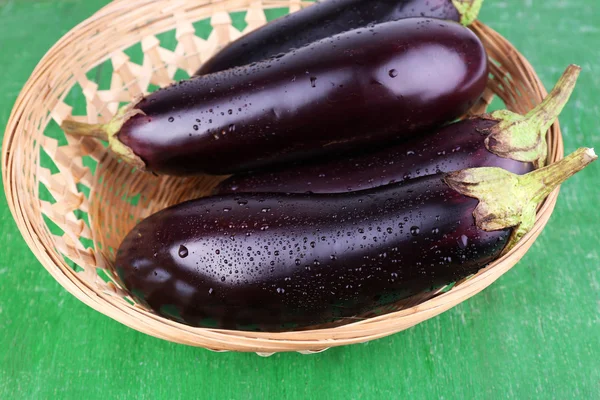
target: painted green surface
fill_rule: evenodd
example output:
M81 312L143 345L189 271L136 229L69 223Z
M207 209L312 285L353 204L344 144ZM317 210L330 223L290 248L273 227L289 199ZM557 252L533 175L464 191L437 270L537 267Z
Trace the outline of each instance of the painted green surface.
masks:
M486 291L441 316L402 333L367 344L330 350L320 355L279 354L265 360L253 354L219 354L160 341L134 331L84 306L59 286L35 259L22 239L7 208L4 196L0 197L0 377L0 399L175 399L179 398L234 399L306 399L313 398L344 399L408 398L437 399L600 399L600 260L599 243L600 165L595 165L565 184L556 210L546 230L521 263ZM600 147L600 135L597 124L600 119L600 3L596 0L487 0L480 18L510 39L532 62L546 86L551 87L568 63L577 63L584 67L579 86L561 117L568 152L582 145ZM17 94L38 61L57 39L108 1L104 0L0 0L0 127L4 127Z

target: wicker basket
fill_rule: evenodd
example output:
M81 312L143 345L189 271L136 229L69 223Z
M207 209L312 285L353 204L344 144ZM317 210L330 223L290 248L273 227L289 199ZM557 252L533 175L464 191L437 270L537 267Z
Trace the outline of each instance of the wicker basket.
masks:
M150 90L192 73L221 46L266 22L264 10L284 7L294 11L311 3L298 0L198 0L193 2L172 0L119 0L110 4L65 35L43 58L26 84L16 102L5 133L3 151L3 176L8 203L21 232L38 259L63 287L92 308L132 328L165 340L221 351L227 350L257 352L264 355L282 351L317 352L331 347L369 341L401 331L442 313L486 288L518 262L546 225L555 205L559 189L553 192L540 208L534 229L508 254L471 278L458 283L450 290L433 293L404 309L338 327L287 333L256 333L193 328L162 318L135 304L111 278L111 264L120 241L139 219L174 203L204 195L219 181L215 177L181 178L157 177L135 172L108 154L103 144L93 139L66 137L58 127L65 118L94 123L108 121L122 103ZM547 93L527 60L500 35L481 23L475 23L473 29L483 41L491 59L491 79L485 97L472 112L482 112L496 93L512 111L524 113L540 102ZM563 145L559 126L556 122L548 133L550 163L563 157ZM196 23L214 27L208 39L196 36ZM247 24L242 33L232 25L231 15ZM160 46L170 38L171 50ZM229 14L242 11L248 14Z

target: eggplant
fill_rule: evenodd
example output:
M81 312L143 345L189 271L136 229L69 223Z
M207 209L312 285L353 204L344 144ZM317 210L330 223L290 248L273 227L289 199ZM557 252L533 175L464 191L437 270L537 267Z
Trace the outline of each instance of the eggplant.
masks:
M94 136L108 141L112 151L136 167L158 174L189 175L205 173L218 175L242 172L273 164L287 162L410 136L455 119L467 111L482 94L487 82L487 58L482 43L470 30L457 23L421 18L382 23L369 28L346 32L269 60L184 81L153 93L123 108L112 121L106 124L84 124L73 121L63 121L62 128L69 134Z
M537 167L543 166L547 156L546 132L561 112L573 91L581 68L572 64L567 69L552 91L543 102L524 116L505 110L473 117L446 126L424 135L373 151L334 157L246 174L237 175L224 180L215 190L215 194L248 192L321 193L337 193L370 189L416 177L477 167L499 167L520 175L530 172Z
M511 248L534 224L536 207L556 186L597 158L591 149L581 149L558 163L520 176L498 168L479 168L418 178L365 191L336 194L232 194L198 199L165 209L144 220L129 233L118 250L115 265L118 277L136 301L164 316L189 325L211 328L269 331L301 329L357 316L427 290L444 286L473 274Z
M201 66L195 75L203 75L257 62L343 32L375 24L415 17L425 17L448 20L459 22L466 26L470 24L476 19L484 0L327 0L313 5L300 11L287 15L249 33L228 45Z

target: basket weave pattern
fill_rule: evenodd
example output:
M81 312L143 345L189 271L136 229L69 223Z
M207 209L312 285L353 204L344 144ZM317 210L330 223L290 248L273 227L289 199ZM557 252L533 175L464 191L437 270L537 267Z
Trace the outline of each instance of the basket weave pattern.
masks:
M130 101L156 87L169 85L177 75L190 75L219 48L245 33L266 23L264 10L284 7L294 11L312 3L299 1L207 0L194 2L166 0L119 0L110 4L67 34L43 58L17 99L6 130L3 149L3 178L10 208L27 243L43 265L63 287L89 306L135 329L166 340L216 350L251 351L266 354L282 351L316 352L331 347L373 340L406 329L443 312L481 291L517 263L538 236L550 217L558 194L557 188L540 207L534 229L508 254L474 276L456 284L451 290L429 294L418 303L404 304L401 310L337 327L285 333L259 333L193 328L164 319L135 304L112 277L111 269L116 249L129 230L141 219L169 205L206 195L221 179L207 176L192 178L157 177L136 172L107 153L105 146L94 139L67 137L56 127L67 119L91 123L108 122L122 103ZM471 27L483 41L491 60L491 79L484 97L471 113L483 112L495 94L499 96L510 110L524 114L539 103L547 93L527 60L497 33L479 22ZM550 163L563 158L563 145L559 126L556 122L548 133ZM156 35L174 30L177 45L173 50L163 48ZM207 20L214 29L206 40L196 36L195 22ZM244 31L233 28L230 12L246 11ZM98 81L100 66L109 71L110 87L101 87ZM141 63L132 62L128 49L141 47ZM77 87L83 96L68 96Z

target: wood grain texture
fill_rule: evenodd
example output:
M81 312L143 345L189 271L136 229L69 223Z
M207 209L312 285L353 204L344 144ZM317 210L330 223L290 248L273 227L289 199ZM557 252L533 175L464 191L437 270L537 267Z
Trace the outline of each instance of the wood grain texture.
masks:
M600 397L600 254L597 248L600 192L594 184L599 181L600 169L596 164L564 184L556 211L545 231L522 262L483 293L439 317L397 335L367 344L330 350L319 355L280 354L264 360L253 354L216 354L160 341L133 331L93 311L64 291L36 261L17 231L2 196L0 200L0 242L5 244L0 254L0 349L0 398L158 398L341 398L362 399L379 398L476 399L523 398L591 399ZM595 129L600 116L600 47L600 4L595 0L546 1L536 0L488 0L480 18L514 43L530 60L549 89L569 63L579 63L583 68L579 85L561 118L567 154L582 145L600 147L600 133ZM73 26L108 2L104 0L0 1L0 43L3 77L0 83L0 126L4 126L19 90L46 50Z

